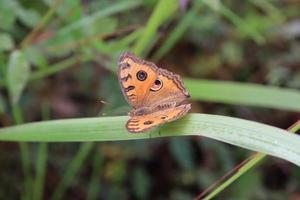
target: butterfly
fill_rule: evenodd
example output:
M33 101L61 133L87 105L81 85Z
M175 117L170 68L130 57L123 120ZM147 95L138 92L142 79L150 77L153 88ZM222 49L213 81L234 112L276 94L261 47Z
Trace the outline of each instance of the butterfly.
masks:
M120 55L118 63L118 77L121 89L124 96L127 101L133 108L129 113L130 117L126 125L127 130L132 133L144 132L154 127L177 119L187 114L187 113L191 108L191 104L184 104L183 101L190 97L190 96L183 83L180 76L169 71L158 67L153 63L141 59L129 52L126 52Z

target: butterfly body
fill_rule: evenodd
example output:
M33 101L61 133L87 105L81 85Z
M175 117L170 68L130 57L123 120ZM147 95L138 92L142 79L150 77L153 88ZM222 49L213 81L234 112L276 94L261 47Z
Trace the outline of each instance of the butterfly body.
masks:
M132 54L128 52L122 54L119 59L119 66L118 73L120 85L125 98L134 109L129 113L130 118L126 125L128 131L134 133L146 131L153 127L176 119L186 114L191 107L191 104L182 104L183 101L190 97L189 94L185 88L179 75L173 73L161 68L159 68L153 63L139 59Z

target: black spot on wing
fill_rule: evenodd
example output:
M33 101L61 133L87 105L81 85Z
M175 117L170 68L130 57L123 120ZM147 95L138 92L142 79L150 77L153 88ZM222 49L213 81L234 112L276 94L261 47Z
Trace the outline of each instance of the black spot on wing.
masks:
M129 85L126 89L125 87L124 90L126 93L136 88L135 87L135 86L130 85L130 87Z
M153 121L152 121L148 120L150 121L146 121L142 124L146 125L150 125L153 124Z

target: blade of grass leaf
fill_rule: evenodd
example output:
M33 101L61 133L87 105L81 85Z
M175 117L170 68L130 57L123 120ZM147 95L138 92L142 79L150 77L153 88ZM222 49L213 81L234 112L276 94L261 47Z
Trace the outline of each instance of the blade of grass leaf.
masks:
M26 200L30 200L31 199L32 189L31 191L32 185L32 176L30 168L30 163L29 148L28 144L24 142L20 142L19 145L21 157L22 168L24 176L24 180L23 185L25 191L24 192L21 196L22 199ZM22 111L21 110L17 104L13 104L12 107L12 113L16 124L19 124L23 123Z
M231 170L218 180L199 195L194 199L203 199L208 200L213 198L241 176L251 169L263 160L267 155L263 153L256 153L251 156L242 162ZM289 128L287 130L294 133L300 129L300 121L299 121Z
M97 199L97 194L98 194L100 189L99 186L100 186L99 177L100 176L102 160L101 155L97 150L94 155L94 158L91 179L88 187L88 191L87 198L88 200L92 200Z
M251 150L261 152L281 158L300 166L300 136L292 134L287 131L274 127L251 121L235 118L215 115L201 114L190 114L182 119L162 126L147 133L135 134L129 134L125 128L125 123L129 117L112 117L90 118L79 119L59 120L33 123L0 129L0 141L34 141L38 142L45 141L50 142L83 141L112 141L127 140L144 139L158 137L183 136L194 135L203 136L211 138Z
M267 154L261 153L255 153L247 159L242 162L234 168L227 173L220 179L204 191L198 196L197 195L196 199L203 199L208 200L213 198L241 176L258 164L261 161L265 158L266 158ZM298 121L287 130L294 133L297 132L300 128L300 121ZM219 185L218 186L219 183L223 183Z
M77 174L84 163L84 162L86 158L90 152L94 144L95 143L90 142L88 143L84 143L80 145L80 148L75 156L72 160L72 161L69 165L65 171L64 175L62 179L57 187L54 192L52 197L50 198L53 200L58 200L62 199L63 196L65 191L74 179Z
M31 75L29 78L30 82L31 81L43 78L50 75L57 73L74 65L78 62L84 62L91 59L83 56L79 57L77 56L73 56L71 57L66 59L46 68L41 69L31 73Z
M216 81L195 79L185 78L184 82L187 88L190 92L193 99L197 100L210 101L225 103L245 105L258 106L262 107L271 108L283 109L293 111L300 111L300 95L299 91L291 89L285 89L276 87L268 86L264 86L256 84L231 82L227 81Z
M9 94L10 100L12 104L16 104L18 102L23 91L26 86L29 77L31 72L30 69L30 65L26 57L22 51L16 50L11 53L9 57L7 73L6 72L7 87Z
M47 169L47 164L48 148L48 144L46 143L39 143L38 146L37 158L36 165L36 175L33 187L33 198L34 200L38 200L43 199L44 185L46 169ZM48 120L50 117L50 113L49 104L50 103L46 102L42 104L42 119L44 120Z
M40 143L38 146L38 150L36 166L36 176L33 189L33 198L34 200L38 200L43 199L44 184L46 167L47 165L47 154L48 152L47 147L47 143Z
M31 32L27 35L25 39L20 43L21 48L25 48L31 41L35 36L47 23L53 15L55 11L63 1L64 0L55 0L53 4L46 13L41 19Z
M136 55L140 55L138 56L144 55L144 51L146 51L149 44L152 40L156 33L156 32L160 25L161 25L169 18L173 15L178 8L178 1L176 0L166 0L162 1L158 1L158 2L150 18L147 23L143 33L140 38L135 45L133 51Z
M64 27L57 32L58 35L65 34L79 28L84 27L84 24L90 23L92 21L118 13L124 11L131 9L133 9L141 5L142 2L140 1L119 1L121 2L117 2L89 16L85 17L78 21L76 21L73 23L65 27Z
M171 50L171 49L185 32L190 25L195 19L197 15L197 14L194 8L184 15L186 16L181 18L178 24L170 34L162 45L155 53L153 57L154 60L158 60Z
M265 43L265 39L261 34L248 24L241 18L237 15L220 1L218 1L218 6L214 6L214 1L204 0L202 1L207 4L211 9L221 13L221 14L234 24L238 29L242 31L246 34L248 35L259 44Z

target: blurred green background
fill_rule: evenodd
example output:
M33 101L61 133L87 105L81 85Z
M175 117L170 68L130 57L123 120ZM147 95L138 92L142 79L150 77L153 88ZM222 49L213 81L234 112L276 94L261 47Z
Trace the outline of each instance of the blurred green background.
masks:
M44 0L40 1L20 0L0 0L0 123L2 127L27 122L56 119L98 116L113 116L126 115L130 108L125 101L120 90L116 75L117 59L121 52L130 51L182 76L200 80L207 79L214 81L229 81L247 84L251 83L300 90L300 2L296 0L249 0L245 1L231 0L220 1L216 0L143 0L132 1L118 0ZM47 144L0 142L0 199L179 199L191 199L252 153L249 151L209 139L196 137L174 138L118 142L84 143L51 143ZM249 172L219 195L219 199L300 199L300 169L289 163L278 159L268 158L265 162ZM300 109L285 102L280 106L262 99L263 104L247 102L247 99L261 99L259 95L241 91L242 96L230 96L224 101L207 94L192 100L192 112L207 113L231 116L261 122L285 129L298 120ZM216 91L228 89L222 82L217 82ZM190 79L184 79L193 90L192 95L198 91L192 85Z

